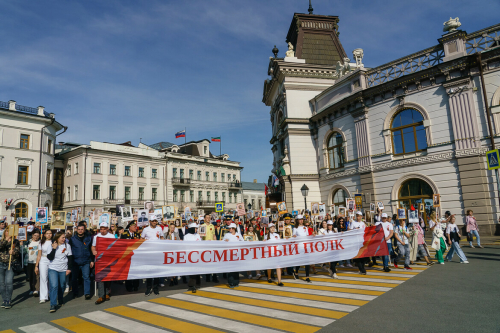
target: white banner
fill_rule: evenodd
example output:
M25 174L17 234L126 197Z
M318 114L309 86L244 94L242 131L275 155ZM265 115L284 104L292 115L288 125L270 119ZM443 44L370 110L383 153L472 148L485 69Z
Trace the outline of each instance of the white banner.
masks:
M196 241L192 242L184 241L159 240L155 241L133 240L115 240L107 238L97 238L97 252L96 271L97 279L105 281L135 279L166 276L179 276L214 273L259 270L288 267L344 260L354 258L388 254L383 231L379 228L371 227L364 230L358 230L322 236L312 236L273 241L244 241L236 242L214 241Z

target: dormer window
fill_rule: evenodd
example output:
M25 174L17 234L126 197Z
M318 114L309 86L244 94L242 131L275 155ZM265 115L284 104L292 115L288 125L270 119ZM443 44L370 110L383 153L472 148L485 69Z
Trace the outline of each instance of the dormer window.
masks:
M206 145L205 147L204 145L204 155L207 155L207 150L208 150Z

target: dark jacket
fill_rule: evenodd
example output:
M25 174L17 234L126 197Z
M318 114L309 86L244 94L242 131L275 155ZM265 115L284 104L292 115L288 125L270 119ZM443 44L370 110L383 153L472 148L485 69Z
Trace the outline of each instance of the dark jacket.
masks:
M5 239L4 241L0 242L0 262L5 263L9 263L9 260L10 256L9 252L11 248L11 242L7 242ZM12 259L11 263L21 262L20 249L20 244L18 240L14 238L12 248L13 252Z
M71 247L73 258L74 263L77 265L82 265L87 264L91 262L93 257L91 249L92 243L92 236L88 234L84 234L83 238L78 237L78 234L73 235L69 242Z

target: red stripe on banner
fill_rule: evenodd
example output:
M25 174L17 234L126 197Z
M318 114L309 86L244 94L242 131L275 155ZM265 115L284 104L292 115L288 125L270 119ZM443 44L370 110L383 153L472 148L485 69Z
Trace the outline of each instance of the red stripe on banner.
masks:
M381 225L372 226L365 228L364 239L363 245L360 249L357 256L354 258L359 258L368 257L389 255L387 244L385 240L385 235Z
M104 281L127 280L133 253L145 240L138 240L134 239L128 240L122 240L98 237L96 247L97 252L95 273L97 282Z

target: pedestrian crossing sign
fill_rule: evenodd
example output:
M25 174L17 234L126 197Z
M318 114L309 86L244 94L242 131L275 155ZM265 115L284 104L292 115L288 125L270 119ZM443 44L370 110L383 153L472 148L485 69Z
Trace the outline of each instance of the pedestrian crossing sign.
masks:
M216 212L223 212L223 203L217 203L216 202L215 207Z
M499 163L500 158L498 149L494 150L492 150L487 152L486 154L488 165L488 170L499 169L500 167L500 161Z

